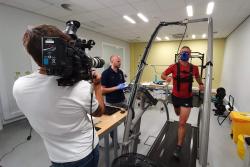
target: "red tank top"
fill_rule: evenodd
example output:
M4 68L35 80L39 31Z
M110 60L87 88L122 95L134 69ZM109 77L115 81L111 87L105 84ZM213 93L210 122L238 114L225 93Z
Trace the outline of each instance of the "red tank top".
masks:
M181 82L180 85L180 89L178 92L177 87L177 80L173 79L173 88L172 92L174 96L181 98L187 98L192 97L192 92L189 91L189 82ZM190 63L186 64L188 65L182 65L180 62L180 78L187 78L189 77L190 69ZM172 74L172 77L175 78L177 77L177 64L171 64L164 72L164 74L167 75ZM193 71L192 73L195 78L198 78L199 76L198 66L194 65L193 66Z

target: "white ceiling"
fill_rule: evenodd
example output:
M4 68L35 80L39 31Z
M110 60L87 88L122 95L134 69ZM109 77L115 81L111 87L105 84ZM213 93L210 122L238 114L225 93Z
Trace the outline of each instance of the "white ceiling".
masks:
M160 21L177 21L187 19L186 9L186 5L193 4L194 16L189 19L194 19L208 17L205 13L207 4L210 0L0 0L0 2L8 5L60 20L65 22L71 19L77 20L81 22L81 26L94 31L116 38L130 42L133 41L148 41L153 31ZM243 20L249 16L250 12L250 0L213 0L215 3L214 11L212 15L214 22L214 37L216 38L227 37ZM188 24L187 32L188 36L187 39L190 39L192 34L196 34L197 38L201 38L202 34L207 32L207 23ZM183 33L185 27L174 26L164 28L160 31L158 36L163 37L168 35L172 41L172 34ZM149 22L145 23L136 16L139 11L149 18ZM131 24L123 19L123 15L127 15L133 18L136 22L136 24ZM59 6L63 3L71 4L72 11L68 11Z

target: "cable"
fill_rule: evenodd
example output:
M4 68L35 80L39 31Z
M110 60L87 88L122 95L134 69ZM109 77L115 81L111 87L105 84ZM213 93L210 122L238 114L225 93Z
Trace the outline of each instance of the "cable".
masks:
M177 51L177 55L178 55L180 47L184 38L186 34L187 26L187 24L185 24L185 28L184 33L178 47Z
M14 146L10 151L3 154L0 158L0 163L4 158L5 157L9 154L13 152L15 149L21 145L25 144L26 143L31 139L32 127L30 127L30 131L28 136L25 141L23 141ZM2 167L1 164L0 167Z
M145 67L143 65L138 71L136 75L132 78L129 84L132 84L132 82L136 77L139 72ZM145 65L147 65L146 63Z
M93 158L95 161L95 157L94 150L95 148L94 147L95 133L95 128L92 115L92 111L93 97L94 88L92 84L91 86L91 93L90 108L90 115L92 126L92 133L93 131L92 136L93 140L92 141L92 150ZM91 83L93 83L93 79L94 77L92 74L91 76ZM93 71L89 72L92 73L92 72Z
M161 72L157 72L156 67L158 65L150 65L154 70L155 74L161 74ZM166 66L168 66L167 64Z
M95 129L93 120L92 115L92 110L93 96L93 88L92 86L91 95L90 108L90 114L92 126L92 133L93 131L92 136L93 137L92 144L92 150L94 150L94 136L95 138L94 131L94 127Z
M33 128L31 126L30 129L29 136L27 136L27 140L30 140L32 136L32 132Z
M3 160L4 156L5 157L9 154L11 153L19 146L26 143L27 141L28 143L28 140L24 140L26 141L21 142L13 147L11 150L12 151L6 152L2 157L1 155L0 162Z

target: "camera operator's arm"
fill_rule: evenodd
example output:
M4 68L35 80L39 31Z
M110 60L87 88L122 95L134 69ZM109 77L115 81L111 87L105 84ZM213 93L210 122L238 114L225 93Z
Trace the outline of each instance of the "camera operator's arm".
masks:
M97 109L92 115L95 116L100 116L104 113L105 107L103 98L102 93L102 88L100 80L101 77L100 74L99 74L95 72L93 74L94 77L93 82L93 86L96 98L99 104L98 108Z

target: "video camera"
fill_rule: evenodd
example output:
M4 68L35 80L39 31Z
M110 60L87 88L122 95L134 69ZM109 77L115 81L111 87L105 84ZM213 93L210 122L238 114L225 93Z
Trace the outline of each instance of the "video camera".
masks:
M85 49L90 50L96 43L92 40L86 40L78 38L76 34L77 29L80 27L80 22L72 20L66 22L66 26L65 33L71 36L72 40L70 43L66 43L65 41L58 37L42 37L42 61L43 65L46 69L47 75L52 75L61 77L57 79L58 83L58 86L71 86L81 80L90 80L93 78L92 73L92 68L102 68L105 63L104 60L98 57L90 57L86 54Z

